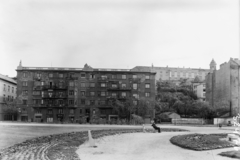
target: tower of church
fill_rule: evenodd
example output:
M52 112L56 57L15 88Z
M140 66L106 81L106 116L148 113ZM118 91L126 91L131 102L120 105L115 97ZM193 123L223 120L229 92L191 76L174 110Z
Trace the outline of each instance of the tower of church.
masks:
M212 74L215 69L216 71L216 65L217 65L215 61L214 60L213 58L210 64L210 71Z

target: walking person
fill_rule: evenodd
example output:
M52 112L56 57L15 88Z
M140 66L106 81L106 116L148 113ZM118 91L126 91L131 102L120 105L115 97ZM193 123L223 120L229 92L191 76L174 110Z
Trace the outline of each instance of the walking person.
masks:
M160 126L159 128L155 123L153 119L151 122L152 123L152 127L156 130L158 130L158 133L162 133L161 132Z

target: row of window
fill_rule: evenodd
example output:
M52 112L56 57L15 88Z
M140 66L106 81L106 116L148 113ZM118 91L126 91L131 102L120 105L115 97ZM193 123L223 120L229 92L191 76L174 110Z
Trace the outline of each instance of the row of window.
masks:
M13 96L8 96L10 95L6 96L4 93L3 98L3 100L6 101L13 102L14 98Z
M122 79L127 79L127 75L118 75L118 76L114 74L110 76L106 75L100 75L100 77L98 78L105 79L112 77L110 78L115 79L119 78ZM91 79L95 79L96 76L93 74L89 74L88 77ZM48 76L49 78L53 78L55 76L56 78L56 75L52 73L49 73ZM64 74L63 73L59 73L58 72L57 77L62 78L64 77ZM82 78L87 78L87 76L85 73L81 73L80 76ZM26 78L28 77L28 72L23 72L23 77ZM42 74L41 73L37 73L35 74L37 78L41 78ZM133 75L130 77L134 79L137 78L139 77L137 75ZM150 75L145 75L145 79L150 79ZM69 77L73 77L74 75L74 73L70 73L69 76Z
M80 87L83 88L88 87L89 84L89 87L93 88L97 85L96 84L92 82L93 83L80 83ZM77 83L72 81L70 81L69 84L70 88L71 87L77 86ZM100 87L104 88L108 86L108 84L106 83L100 83ZM45 82L37 82L36 81L35 86L40 86L40 83L43 87L44 83ZM137 89L138 88L138 84L137 83L133 83L133 85L132 83L133 89ZM28 87L28 85L27 81L23 81L22 84L22 85L26 87L27 85ZM112 89L113 88L117 88L119 86L116 84L111 84ZM122 83L121 86L121 88L125 88L127 87L126 83ZM145 88L150 88L150 84L148 83L146 83L145 86ZM63 86L63 82L59 82L59 87L61 88ZM49 82L49 86L53 86L53 83L51 82Z
M14 88L13 86L11 90L11 86L8 85L8 86L5 84L3 84L3 91L5 91L6 93L6 91L14 93Z
M65 95L64 92L55 92L53 95L53 92L47 92L41 91L43 92L37 91L33 91L33 95L42 95L42 97L54 97L52 96L59 97L63 97ZM91 96L92 97L96 96L96 93L98 93L98 96L103 97L108 96L106 95L111 95L113 97L117 97L117 95L120 95L116 93L118 92L112 92L100 91L96 92L94 91L90 91L87 96ZM73 90L69 90L68 95L74 96L73 95L77 96L77 92ZM22 93L23 96L27 96L28 95L28 91L27 90L23 90ZM127 92L121 92L120 96L125 97L127 96ZM86 96L86 91L80 91L81 96ZM145 92L145 97L150 97L150 92ZM135 94L134 92L133 97L138 98L138 94Z
M78 101L76 100L72 100L72 99L67 101L61 100L46 100L34 99L33 102L33 104L38 105L60 105L60 106L65 104L72 105L77 105L78 103ZM107 105L107 101L105 100L91 100L81 99L80 102L81 105ZM28 100L23 100L23 105L27 105L28 104ZM137 102L137 100L133 100L133 104L136 105L137 105L138 100ZM111 104L110 100L109 102L109 106Z

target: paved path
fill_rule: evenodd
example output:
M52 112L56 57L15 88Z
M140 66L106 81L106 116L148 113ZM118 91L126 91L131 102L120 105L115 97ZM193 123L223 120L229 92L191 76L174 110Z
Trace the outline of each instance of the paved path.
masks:
M233 148L212 150L208 151L194 151L186 149L181 148L177 146L171 144L169 140L172 136L183 134L189 134L189 132L162 132L161 134L155 133L136 133L113 136L106 137L96 141L97 148L92 148L86 143L80 146L77 152L81 160L102 160L100 159L109 160L145 160L149 160L147 159L156 160L162 159L171 160L230 160L231 158L224 157L217 155L224 151L233 150ZM233 131L233 127L219 129L215 127L183 127L178 127L176 128L189 129L191 133L230 133Z

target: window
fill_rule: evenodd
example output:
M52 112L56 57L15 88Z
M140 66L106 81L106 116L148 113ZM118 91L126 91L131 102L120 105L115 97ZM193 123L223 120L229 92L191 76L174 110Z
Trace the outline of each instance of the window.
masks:
M93 87L91 88L95 87L95 83L90 83L90 87Z
M6 100L5 93L3 96L3 100L5 101Z
M74 109L70 109L70 114L74 114Z
M81 99L81 104L84 105L85 105L85 99Z
M106 83L101 83L100 86L102 87L106 87Z
M98 101L98 104L101 105L105 105L106 103L106 101L105 100L102 100Z
M10 97L9 95L7 100L10 101Z
M133 102L133 105L137 105L137 101L135 99Z
M137 83L133 83L133 89L137 89Z
M27 90L23 90L22 93L25 97L26 96L28 95L28 91Z
M134 98L138 99L138 94L134 93L133 96Z
M25 78L27 77L27 73L25 71L23 74L24 79Z
M69 84L70 87L73 87L74 86L74 82L72 81L70 81Z
M126 97L126 92L122 92L121 96L124 97Z
M101 79L107 79L107 75L101 75Z
M49 109L48 112L48 114L53 114L53 110L51 109Z
M150 84L145 84L145 88L150 88Z
M145 79L150 79L150 77L151 76L147 75L146 74Z
M74 103L74 101L73 100L69 100L69 105L73 105Z
M126 75L122 75L122 79L126 79Z
M85 94L86 96L85 91L81 91L81 96L85 96Z
M137 75L133 75L133 79L137 79Z
M35 113L37 114L41 114L41 110L36 110Z
M6 84L4 84L3 92L4 91L6 91Z
M122 88L126 88L126 84L124 82L122 85Z
M27 81L23 81L23 86L27 86Z
M38 79L41 78L41 73L37 73L36 75Z
M112 95L112 97L116 97L117 95L118 94L114 92L110 95Z
M10 86L8 86L8 92L10 92Z
M116 79L118 77L116 75L112 75L112 79Z
M101 92L100 95L103 96L101 97L106 96L106 92Z
M90 96L95 96L95 92L91 91L90 94Z
M59 82L59 88L63 88L63 82Z
M63 114L63 109L58 109L58 113L60 114Z
M90 101L88 100L86 100L86 105L90 105Z
M86 74L81 74L81 78L86 78Z
M81 83L81 87L84 88L86 87L85 83Z
M33 91L33 95L40 95L40 91Z
M95 105L95 100L90 100L90 105Z
M112 84L112 88L117 88L117 84Z
M53 74L51 73L49 73L49 78L52 78L53 76Z
M41 100L41 104L43 105L44 104L44 100Z
M63 105L63 100L58 100L59 105Z
M82 109L79 110L80 114L82 114Z
M33 102L35 104L40 104L41 102L41 100L39 99L34 99Z
M61 72L59 75L59 78L63 78L63 74Z
M94 79L95 77L95 75L94 74L90 74L90 79Z
M74 95L74 90L69 90L69 95Z
M23 100L23 105L27 105L27 100Z
M145 97L150 97L150 93L148 92L146 92L145 95Z

